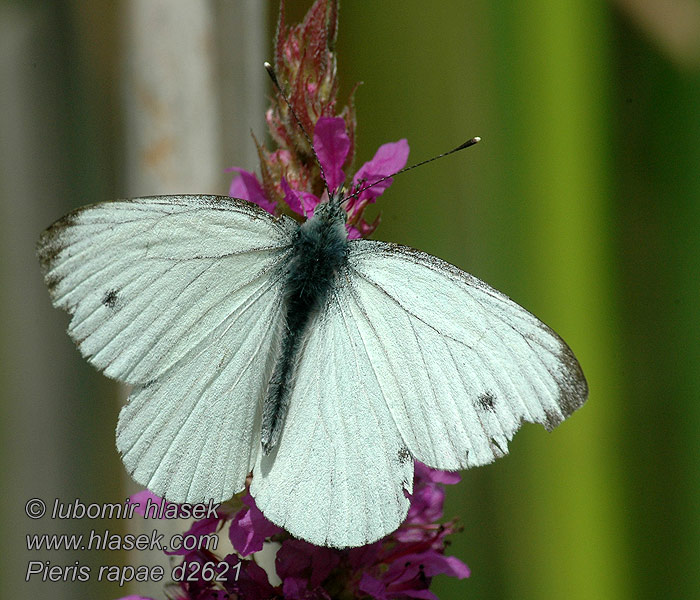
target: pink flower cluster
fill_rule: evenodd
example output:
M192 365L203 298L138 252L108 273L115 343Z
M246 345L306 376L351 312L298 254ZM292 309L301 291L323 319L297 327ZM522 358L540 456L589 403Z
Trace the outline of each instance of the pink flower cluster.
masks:
M338 0L316 0L301 24L288 27L284 18L284 2L282 2L275 43L274 72L284 91L286 100L278 93L274 93L265 117L270 135L277 148L271 152L256 140L259 159L259 176L239 167L228 169L237 173L228 195L254 202L272 214L286 214L300 221L312 217L315 206L327 198L328 192L353 197L346 203L348 236L352 239L369 235L379 224L379 216L370 224L362 218L365 208L376 200L392 183L390 178L370 187L381 179L391 175L405 166L409 150L406 140L385 144L378 149L374 157L357 170L346 185L346 174L354 165L356 120L353 101L354 89L346 106L337 109L338 81L334 48L337 34ZM305 130L312 139L307 139Z
M403 139L396 142L382 145L371 160L364 164L355 174L345 196L354 196L346 203L348 238L354 239L366 236L376 228L378 220L370 225L362 219L362 214L367 205L374 202L392 183L391 177L369 188L367 187L403 168L407 160L409 149L407 141ZM327 181L328 188L334 193L342 187L345 181L343 169L350 147L350 139L346 131L345 121L339 117L322 117L315 123L313 144ZM251 201L273 214L278 211L278 200L269 197L256 175L237 167L232 167L240 175L232 181L229 192L230 196ZM306 219L313 216L315 207L321 202L328 199L325 191L319 196L305 189L295 189L285 174L280 178L281 200L294 214ZM275 161L284 156L284 162L289 162L289 151L279 149L275 154Z
M228 537L235 552L221 558L207 550L179 551L170 554L180 555L185 563L216 564L225 561L235 568L227 569L225 581L213 581L198 575L171 588L169 597L175 600L219 600L239 598L247 600L328 600L339 597L354 599L404 600L409 598L438 599L429 589L433 576L440 574L461 578L469 577L469 568L456 557L445 556L446 538L456 530L455 522L436 523L442 517L445 485L458 483L459 474L436 471L416 462L413 493L407 519L398 530L378 542L362 547L341 550L317 546L291 537L263 516L248 493L242 499L242 507L236 511L231 502L220 506L217 519L203 519L195 522L185 535L197 537L215 532L223 533L228 526ZM275 572L281 583L272 585L267 573L256 561L255 554L271 541L280 544L275 556ZM131 498L143 507L149 497L154 501L161 501L148 492L142 492ZM130 596L127 600L150 600L140 596Z

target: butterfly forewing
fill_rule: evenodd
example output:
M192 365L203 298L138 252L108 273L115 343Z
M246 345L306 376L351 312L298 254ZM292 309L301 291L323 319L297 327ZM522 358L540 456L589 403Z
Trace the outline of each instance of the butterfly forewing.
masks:
M385 401L412 456L433 467L454 470L488 463L507 452L507 444L524 420L541 424L550 430L586 401L587 385L580 368L570 349L553 331L513 301L476 278L433 256L402 246L363 240L352 243L349 257L350 287L356 324L379 381Z
M257 206L241 200L209 196L164 196L98 204L74 211L49 228L39 240L39 252L54 304L72 314L69 332L86 358L109 376L130 383L145 383L159 376L198 347L228 316L236 302L235 294L258 278L273 277L289 248L291 232L288 220L277 220Z

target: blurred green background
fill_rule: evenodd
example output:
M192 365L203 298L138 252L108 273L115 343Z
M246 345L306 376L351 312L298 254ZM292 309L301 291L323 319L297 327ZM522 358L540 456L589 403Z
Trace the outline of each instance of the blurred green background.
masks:
M528 425L513 440L510 456L490 466L463 473L463 483L449 491L445 516L458 516L465 527L450 550L472 567L472 578L460 582L437 577L433 588L440 598L525 599L700 598L700 322L697 315L700 292L700 4L694 0L541 1L345 2L341 3L338 55L342 102L357 80L358 164L370 158L379 144L406 137L413 162L446 150L477 134L484 139L477 147L398 178L379 203L384 220L374 237L411 245L441 257L491 283L553 327L573 347L589 380L589 403L552 434ZM7 597L118 598L124 591L110 584L22 583L28 560L49 560L57 564L120 562L114 554L78 556L26 552L24 533L38 530L75 532L76 523L35 523L24 516L24 503L31 497L119 501L128 489L113 439L120 392L83 362L64 332L68 317L51 308L32 250L41 230L72 207L152 191L129 182L129 120L123 107L141 91L124 84L129 2L0 2L0 191L2 195L2 388L3 582ZM270 57L277 3L205 2L215 16L210 52L221 80L245 52L246 62ZM265 75L262 69L245 72L233 106L223 101L216 181L174 191L227 192L229 180L222 167L235 164L254 170L257 166L248 129L263 132ZM286 7L289 21L298 20L312 2L293 1ZM186 0L160 2L170 14L185 10ZM193 84L184 75L175 82L185 99ZM242 127L229 122L245 106Z

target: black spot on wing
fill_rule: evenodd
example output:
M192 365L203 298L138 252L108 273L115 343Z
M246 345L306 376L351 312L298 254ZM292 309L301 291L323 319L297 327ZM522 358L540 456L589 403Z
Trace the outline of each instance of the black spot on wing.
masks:
M115 290L109 290L104 296L101 302L104 306L112 309L116 306L118 298L117 291Z
M406 447L403 447L398 450L398 455L397 453L398 459L400 464L405 464L412 459L411 455L409 451Z
M490 391L481 394L477 399L477 404L480 409L491 412L494 412L495 408L495 403L496 399L494 394Z

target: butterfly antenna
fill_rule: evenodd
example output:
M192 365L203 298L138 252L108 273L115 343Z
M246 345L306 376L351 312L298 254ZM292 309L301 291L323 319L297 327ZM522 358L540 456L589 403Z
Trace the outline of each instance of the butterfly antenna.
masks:
M404 168L390 175L385 176L367 186L362 186L352 194L343 198L343 202L347 201L358 196L362 192L375 186L393 177L436 160L450 155L474 145L481 141L481 137L473 137L452 150L446 152Z
M280 85L273 67L268 61L264 62L264 67L272 81L272 82L279 94L283 99L304 136L310 147L316 162L319 167L321 176L324 186L328 193L329 198L333 197L331 191L328 187L326 176L322 165L315 150L312 140L292 106L287 96Z

